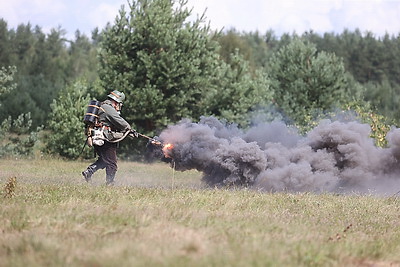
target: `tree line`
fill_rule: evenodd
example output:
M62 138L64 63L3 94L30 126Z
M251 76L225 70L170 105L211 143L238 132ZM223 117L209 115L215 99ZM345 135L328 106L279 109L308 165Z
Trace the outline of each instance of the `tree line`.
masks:
M384 36L380 37L375 36L372 32L362 32L358 29L354 31L345 30L341 33L325 33L321 35L312 31L306 32L301 35L293 34L284 34L278 38L271 30L264 34L257 32L239 32L234 29L230 29L222 34L219 40L223 47L221 55L225 60L229 60L229 56L235 49L239 48L245 59L249 61L254 68L260 68L268 69L271 56L283 47L287 45L295 39L299 39L310 42L315 45L318 53L325 52L332 53L343 60L344 67L351 76L362 87L357 88L364 101L368 103L377 110L377 112L397 122L400 120L400 115L397 108L399 100L400 86L400 34L394 35L385 34Z
M0 19L0 66L4 67L15 66L17 70L14 76L14 80L16 85L16 89L9 93L3 96L0 111L0 120L3 120L9 116L16 118L22 113L30 112L35 126L44 125L50 112L50 104L57 96L60 90L70 83L77 79L83 78L93 82L97 79L97 71L94 66L97 64L96 53L96 40L90 40L84 35L77 31L75 36L75 40L69 41L64 38L66 33L62 28L52 29L50 33L45 34L39 26L34 27L30 24L21 24L15 29L9 29L7 23L4 19Z
M383 126L386 121L396 125L400 118L397 112L397 103L400 87L399 37L386 35L378 39L371 33L351 32L346 30L340 34L327 33L321 36L310 31L301 35L287 34L277 37L272 30L262 34L255 32L238 32L234 30L215 32L210 29L204 15L193 21L188 20L191 13L184 0L139 0L121 8L114 24L109 24L103 29L94 29L91 38L77 31L74 40L65 40L65 30L58 28L45 35L39 26L21 24L15 29L9 29L5 20L0 19L0 88L1 92L0 121L5 125L15 125L0 128L10 136L17 134L29 134L30 142L22 146L33 148L33 142L40 132L44 141L43 151L69 158L79 157L84 140L82 119L88 99L103 100L109 91L115 89L123 91L127 96L122 115L139 131L149 135L155 135L169 124L185 118L197 120L204 115L212 115L244 127L250 126L252 116L258 112L276 119L275 111L289 123L307 131L319 116L335 109L354 109L370 123L378 123L367 114L373 114ZM136 150L142 150L137 142L123 142L122 147L127 158ZM2 147L8 146L8 153L14 153L8 144L12 140L3 138ZM17 130L23 119L30 129ZM90 152L86 149L82 156L89 156ZM22 143L22 137L12 142Z

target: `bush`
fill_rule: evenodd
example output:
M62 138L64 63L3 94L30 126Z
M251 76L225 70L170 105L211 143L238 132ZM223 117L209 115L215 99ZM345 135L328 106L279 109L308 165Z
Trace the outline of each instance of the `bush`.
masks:
M349 88L347 76L342 60L333 54L324 52L318 53L314 44L305 42L299 39L295 39L286 46L280 49L272 58L269 66L275 103L279 109L283 111L299 127L306 127L316 112L327 111L340 105L347 97Z
M38 133L41 128L39 127L34 131L30 131L32 123L30 113L25 114L21 114L16 120L12 120L10 116L0 124L0 135L2 138L0 148L0 157L13 156L32 156L34 147L38 139Z
M88 93L88 86L83 82L77 82L72 85L63 89L60 93L57 99L55 99L51 105L51 112L47 127L45 128L50 131L46 134L45 143L45 152L51 154L56 154L69 159L75 159L80 156L85 157L89 157L90 153L89 149L84 150L82 154L81 153L86 137L84 133L84 128L83 117L88 103L90 99L90 95Z

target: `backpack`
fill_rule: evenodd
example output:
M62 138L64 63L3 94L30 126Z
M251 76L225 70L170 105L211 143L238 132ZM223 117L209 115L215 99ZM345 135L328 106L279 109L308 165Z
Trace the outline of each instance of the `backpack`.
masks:
M85 114L84 117L83 121L85 124L85 135L87 136L87 140L86 142L90 148L94 145L102 146L104 143L105 138L102 127L98 127L100 124L98 115L101 108L101 102L96 100L90 100Z

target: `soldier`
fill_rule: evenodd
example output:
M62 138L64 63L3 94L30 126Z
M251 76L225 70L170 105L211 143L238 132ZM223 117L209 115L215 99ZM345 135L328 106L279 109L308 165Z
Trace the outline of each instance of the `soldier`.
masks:
M90 182L93 174L100 169L106 169L106 185L113 185L116 172L117 172L117 159L116 150L118 141L122 140L126 133L129 131L131 136L133 135L137 137L136 131L132 130L128 122L119 115L125 98L125 94L117 90L113 90L108 96L107 100L101 103L100 110L98 114L98 119L99 123L95 126L95 129L99 129L103 131L104 141L96 143L94 141L94 148L98 157L97 161L87 167L87 169L81 173L86 181L86 182Z

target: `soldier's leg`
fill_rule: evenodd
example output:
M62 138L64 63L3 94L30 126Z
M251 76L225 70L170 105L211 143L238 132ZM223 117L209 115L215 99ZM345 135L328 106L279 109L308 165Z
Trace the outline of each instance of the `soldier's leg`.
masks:
M106 184L109 185L113 185L114 183L115 175L117 171L117 156L116 152L117 148L117 144L115 143L107 143L107 146L105 143L105 146L106 150L104 154L103 159L106 165Z
M99 156L96 162L95 162L88 166L86 170L81 173L86 181L86 182L90 182L93 174L98 170L100 169L104 169L106 166L106 164L103 159L105 151L106 150L101 147L103 146L94 146L95 151L98 156Z

